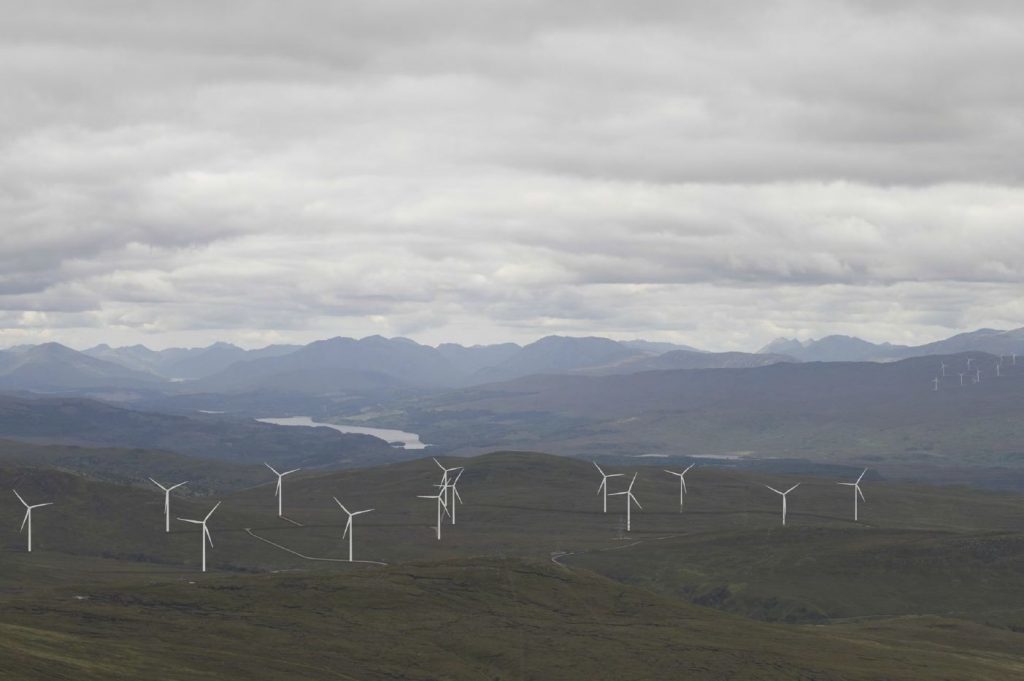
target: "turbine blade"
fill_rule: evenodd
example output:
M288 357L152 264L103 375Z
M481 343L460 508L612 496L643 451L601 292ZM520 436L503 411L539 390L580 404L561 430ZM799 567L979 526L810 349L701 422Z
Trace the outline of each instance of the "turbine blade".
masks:
M638 474L634 473L633 477L630 484L628 488L629 491L631 491L636 480Z
M362 510L352 513L352 516L355 516L371 512L375 510L376 509L365 509L367 510Z
M783 493L780 491L768 485L765 485L765 487L778 494L782 495Z
M302 468L297 468L285 472L280 474L282 477L289 474L299 471Z
M866 500L861 489L859 485L855 485L855 488L860 497L862 501L866 501Z
M267 463L265 461L264 465L273 472L274 472L275 475L279 475L278 471L271 466Z
M166 492L168 489L158 482L153 479L152 477L147 478L162 490Z
M29 505L27 504L17 491L12 489L12 491L25 507L28 508Z
M683 475L684 475L696 465L694 464L690 464L685 470L684 468Z
M602 489L606 487L607 477L604 477L597 490L597 494L601 493Z
M456 499L457 499L460 504L464 503L456 487L452 486L452 490Z
M184 482L179 483L167 489L166 491L171 491L175 489L188 483L188 481L184 481Z
M205 522L204 521L189 519L182 518L180 517L175 518L180 521L189 523L198 524L202 524Z
M844 486L856 486L856 483L840 482L835 483Z
M213 547L212 536L207 527L203 522L203 531L205 536L211 547Z
M340 502L337 497L332 497L342 510L347 514L351 515L347 508Z
M350 516L347 523L346 524L344 529L342 538L344 539L347 535L352 525L352 517Z
M627 496L629 496L629 500L632 500L642 511L642 506L636 498L631 493Z
M606 477L604 472L599 465L592 461L592 462L595 467L599 472L601 475Z
M28 508L24 517L19 532L23 531L28 520L30 516L31 510L32 509Z
M439 468L443 471L447 472L447 470L436 458L432 457L431 456L432 459Z
M46 502L48 503L37 504L30 507L31 508L37 508L46 506L53 505L54 502Z
M281 477L278 477L274 495L275 497L280 495L282 487L282 484Z
M856 482L859 483L869 469L865 468L858 478Z
M609 493L609 496L617 496L622 495L629 494L629 492L617 492L615 493Z
M665 471L663 472L669 473L669 474L678 476L682 474L666 469L662 469Z
M222 502L218 501L208 514L205 517L203 522L205 523L213 514L221 504L221 503Z
M797 483L787 490L785 494L787 494L791 492L797 488L798 486L799 488L800 483Z
M461 476L465 471L465 469L464 468L460 468L458 473L455 478L452 482L452 486L456 485L458 482Z

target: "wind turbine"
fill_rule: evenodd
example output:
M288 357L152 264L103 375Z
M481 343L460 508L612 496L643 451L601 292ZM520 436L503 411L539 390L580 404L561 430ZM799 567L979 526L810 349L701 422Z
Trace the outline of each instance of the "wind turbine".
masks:
M602 476L602 480L597 491L598 494L604 493L603 498L603 512L607 514L607 499L608 495L607 480L612 477L622 477L624 474L606 474L596 462L592 462Z
M28 530L27 537L27 551L32 552L32 510L36 508L53 505L53 502L31 505L27 504L16 490L12 490L19 500L26 507L26 512L19 532L24 531L27 523Z
M282 511L283 505L283 497L282 480L284 476L296 472L302 469L298 468L283 472L279 472L267 463L264 465L273 472L277 477L277 482L275 490L275 496L278 497L278 518L283 517Z
M847 486L852 486L854 489L854 520L858 522L858 495L861 501L866 501L859 485L860 482L869 468L865 468L856 481L852 483L840 482L836 484Z
M782 523L784 527L786 525L787 503L787 495L798 487L800 483L797 484L788 489L786 492L782 492L770 486L766 485L767 488L782 496Z
M945 362L941 362L941 374L944 378L946 375L947 364Z
M995 367L995 371L996 377L1001 377L1001 365L1000 363L996 363Z
M343 540L347 534L349 541L349 562L353 562L353 518L358 515L369 513L375 509L360 510L362 511L351 512L335 497L333 497L336 502L343 511L349 516L343 534Z
M684 494L688 493L686 488L685 479L685 474L694 467L693 463L681 472L676 472L665 469L663 469L666 473L679 477L680 487L679 502L680 512L682 511L684 500Z
M150 477L149 479L165 493L165 502L164 506L165 522L165 532L169 534L170 504L170 491L186 484L189 481L182 482L169 487L165 487L161 484Z
M452 524L455 524L454 511L456 496L461 504L461 497L455 487L459 478L464 470L463 466L447 468L440 463L436 458L432 457L434 461L443 472L441 485L438 486L446 496L445 501L445 510L452 519ZM456 471L458 472L453 480L448 476ZM451 507L449 510L449 501Z
M968 371L970 369L973 358L969 357L967 359L967 367Z
M631 532L631 502L635 503L642 511L642 507L631 491L635 483L637 476L635 472L627 491L614 493L609 496L626 495L627 525L626 530Z
M977 368L975 382L980 384L981 380L981 370Z
M208 514L201 521L192 519L178 518L178 520L194 524L198 524L202 526L201 540L202 550L202 572L206 573L206 544L208 540L211 547L213 546L212 537L207 526L207 522L212 515L217 509L222 502L218 501Z
M463 502L457 488L457 484L465 469L460 467L454 479L450 481L448 486L450 491L449 495L451 506L449 513L453 526L455 523L455 515L456 501L460 504Z
M939 387L939 378L934 378L933 380L932 378L933 386L933 391L938 391Z
M961 386L965 385L964 384L964 379L965 373L959 373L960 383Z
M442 506L447 512L447 505L445 499L445 493L443 489L436 495L418 495L418 498L431 499L435 499L437 502L437 517L436 536L439 541L441 537Z

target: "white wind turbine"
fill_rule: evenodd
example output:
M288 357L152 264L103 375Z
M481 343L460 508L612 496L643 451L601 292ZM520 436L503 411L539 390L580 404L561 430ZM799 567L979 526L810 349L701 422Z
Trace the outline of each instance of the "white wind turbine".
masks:
M607 480L612 477L622 477L624 474L606 474L596 462L592 462L602 476L602 480L597 491L598 494L604 493L603 496L603 512L607 514L607 501L608 493Z
M981 370L977 368L976 372L975 383L980 383L981 381Z
M631 532L631 502L635 503L642 511L642 507L635 497L632 493L632 489L635 483L637 476L635 472L627 491L614 493L609 496L626 495L627 526L626 530Z
M36 508L53 505L53 502L31 505L27 504L16 490L12 490L19 500L26 507L26 512L19 532L24 531L27 523L28 530L27 537L27 551L32 552L32 510Z
M854 520L858 522L858 495L861 501L866 501L859 485L859 484L869 468L865 468L855 482L851 483L842 482L836 483L845 486L850 486L854 488Z
M934 378L933 380L932 378L933 386L933 391L938 391L939 387L939 378Z
M973 358L968 357L966 361L966 365L968 370L971 368L971 364L973 360Z
M167 487L164 486L150 477L149 479L165 493L165 502L164 506L165 522L165 532L169 534L170 504L170 491L186 484L188 481L183 482Z
M685 482L685 474L694 467L693 463L681 472L676 472L665 469L663 469L665 472L678 477L680 482L679 503L679 510L682 512L684 500L684 494L688 493Z
M959 373L960 383L961 386L965 385L964 384L964 379L965 373Z
M207 522L212 515L217 509L221 503L219 500L202 521L177 517L178 520L194 524L198 524L202 526L201 540L202 550L202 572L206 573L206 544L208 540L211 547L213 546L212 537L207 526Z
M353 512L351 512L335 497L333 497L336 502L343 511L349 516L343 534L343 540L347 534L349 542L349 562L353 562L353 518L358 515L369 513L375 509L370 509Z
M441 483L437 486L441 488L441 492L444 496L444 512L451 516L453 526L455 523L455 502L457 496L459 499L459 503L462 504L462 498L455 486L465 469L461 466L454 466L451 468L446 468L438 461L432 457L430 457L441 471ZM454 481L449 476L459 470ZM448 506L451 502L451 508Z
M436 495L418 495L418 498L432 499L437 501L437 517L436 536L439 541L441 537L442 507L447 513L447 507L444 490L443 489Z
M945 362L941 362L941 374L944 378L946 375L947 364Z
M800 483L798 483L790 488L785 492L782 492L770 486L765 485L767 488L782 496L782 523L784 527L786 525L787 505L787 495L798 487Z
M283 497L282 480L284 476L302 470L299 468L283 472L279 472L267 463L264 465L273 472L277 477L277 482L275 490L275 495L278 499L278 518L283 517L282 511L283 507Z

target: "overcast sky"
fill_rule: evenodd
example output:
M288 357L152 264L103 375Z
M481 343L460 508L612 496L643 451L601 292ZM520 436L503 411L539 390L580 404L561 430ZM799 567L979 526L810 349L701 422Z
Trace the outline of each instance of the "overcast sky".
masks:
M248 347L337 336L404 335L426 343L528 341L551 333L670 340L707 348L753 350L779 336L857 335L875 341L921 343L979 327L1012 328L1024 325L1024 2L1002 2L778 2L391 0L358 1L0 1L0 346L54 339L76 347L141 342L156 348L228 340Z

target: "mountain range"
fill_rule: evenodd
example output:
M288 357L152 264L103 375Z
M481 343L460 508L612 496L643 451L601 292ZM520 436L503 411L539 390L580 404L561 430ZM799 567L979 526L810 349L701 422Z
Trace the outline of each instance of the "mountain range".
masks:
M274 345L249 351L223 342L203 348L152 350L140 345L116 348L101 344L80 352L53 342L0 350L0 390L82 394L113 400L134 400L155 395L177 396L178 401L193 405L205 395L247 396L246 403L265 402L259 395L291 395L294 399L343 395L367 402L412 392L434 391L496 383L534 375L612 375L664 370L749 368L780 363L856 361L886 362L920 356L982 351L996 356L1024 355L1024 328L1010 331L983 329L921 346L878 344L847 336L831 336L817 340L777 339L756 353L702 351L686 346L640 340L618 341L600 337L549 336L523 346L512 343L470 346L447 343L434 347L403 338L366 337L360 339L337 337L301 345Z

